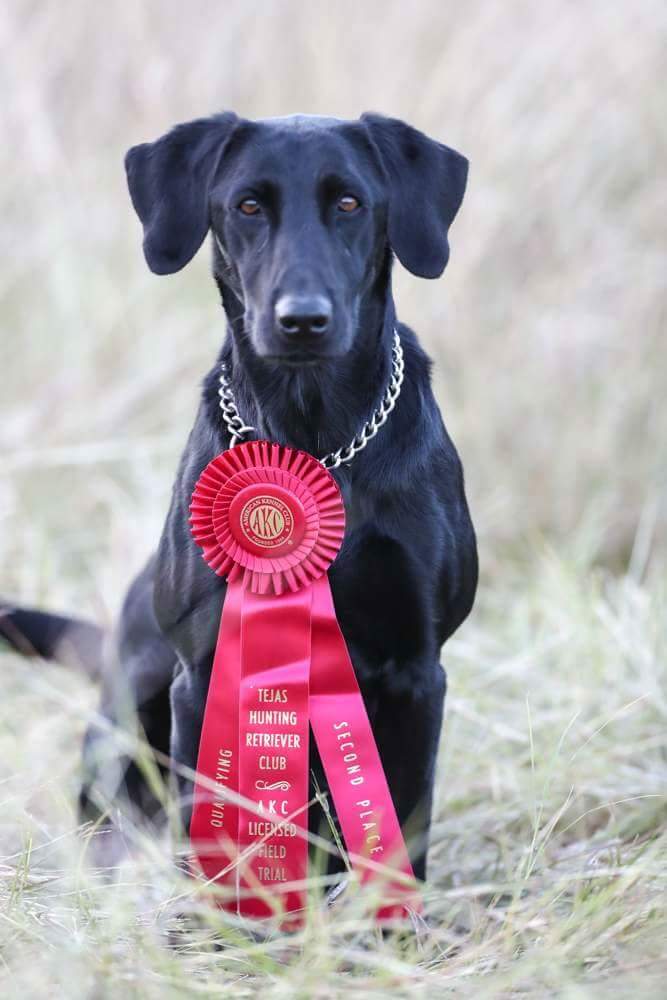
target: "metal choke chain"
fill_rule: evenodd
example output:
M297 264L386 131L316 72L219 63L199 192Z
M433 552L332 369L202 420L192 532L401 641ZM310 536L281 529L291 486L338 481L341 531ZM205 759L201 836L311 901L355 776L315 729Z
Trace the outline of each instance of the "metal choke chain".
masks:
M392 360L391 377L383 398L375 413L348 445L328 454L319 460L326 469L334 469L351 461L368 443L385 423L393 410L399 397L404 377L404 362L402 346L398 333L394 331L392 350ZM239 413L228 377L228 365L222 364L218 391L223 418L230 435L230 447L233 447L249 433L256 432L256 428L245 424Z
M225 424L230 434L230 447L234 447L247 433L255 432L255 428L249 425L245 425L238 411L231 386L226 375L227 365L222 364L218 392L220 399L219 403Z

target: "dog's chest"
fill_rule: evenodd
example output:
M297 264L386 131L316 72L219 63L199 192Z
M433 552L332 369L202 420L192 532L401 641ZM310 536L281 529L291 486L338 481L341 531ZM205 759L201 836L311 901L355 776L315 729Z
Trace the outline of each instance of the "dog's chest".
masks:
M413 662L429 655L435 643L433 624L433 571L438 562L438 541L423 529L430 522L426 512L412 507L407 511L391 497L343 485L346 511L346 531L343 546L329 573L338 619L351 652L358 675L374 675L385 669L388 663Z

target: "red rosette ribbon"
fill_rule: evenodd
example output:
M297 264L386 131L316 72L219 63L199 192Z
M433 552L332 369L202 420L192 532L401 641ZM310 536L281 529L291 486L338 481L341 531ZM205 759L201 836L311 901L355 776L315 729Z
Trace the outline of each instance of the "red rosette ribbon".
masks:
M190 523L194 538L203 550L204 559L215 572L232 583L239 581L253 593L279 595L288 590L295 592L324 574L337 554L344 536L345 516L342 498L335 480L319 461L307 453L264 441L256 441L238 445L215 458L201 474L192 497Z
M382 890L378 919L394 918L421 909L414 876L349 654L336 618L327 572L343 543L345 520L343 501L336 481L317 459L307 453L265 441L242 443L216 457L203 471L193 493L190 511L191 532L209 566L228 581L207 695L198 756L190 834L193 853L204 875L221 888L220 906L253 919L279 914L288 927L300 924L306 902L308 827L308 754L310 725L322 760L350 860L361 881L375 879Z

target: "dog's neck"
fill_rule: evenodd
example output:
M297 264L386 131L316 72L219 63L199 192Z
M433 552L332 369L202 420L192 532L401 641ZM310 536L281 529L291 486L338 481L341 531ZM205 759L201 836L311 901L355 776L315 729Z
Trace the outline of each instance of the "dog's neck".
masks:
M235 298L221 285L222 296L228 323L228 334L218 360L230 365L232 388L242 420L256 428L258 436L305 450L319 457L349 444L378 406L390 378L392 345L395 315L390 278L388 273L384 281L377 284L361 304L357 330L353 346L347 354L311 367L289 367L268 363L255 354L243 330L243 316ZM224 435L224 426L210 383L216 382L217 367L207 379L207 396L216 408L214 418Z

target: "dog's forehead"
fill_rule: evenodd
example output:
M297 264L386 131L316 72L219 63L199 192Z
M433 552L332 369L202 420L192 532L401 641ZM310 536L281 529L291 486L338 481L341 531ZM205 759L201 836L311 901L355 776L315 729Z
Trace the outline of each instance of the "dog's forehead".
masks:
M336 148L344 149L346 144L342 138L349 123L337 118L320 116L293 115L287 117L262 119L252 123L251 132L257 140L257 145L278 153L283 152L315 153L325 151L330 152Z
M345 124L346 120L331 116L294 114L287 116L270 117L256 120L257 125L266 125L277 131L286 131L292 134L306 133L312 130L326 130L338 125Z
M350 123L338 118L319 116L295 115L282 118L271 118L254 121L243 129L235 166L244 172L249 169L267 176L277 176L281 183L297 182L301 174L314 175L321 173L324 166L334 171L344 172L354 168L354 150L346 140L346 128Z

